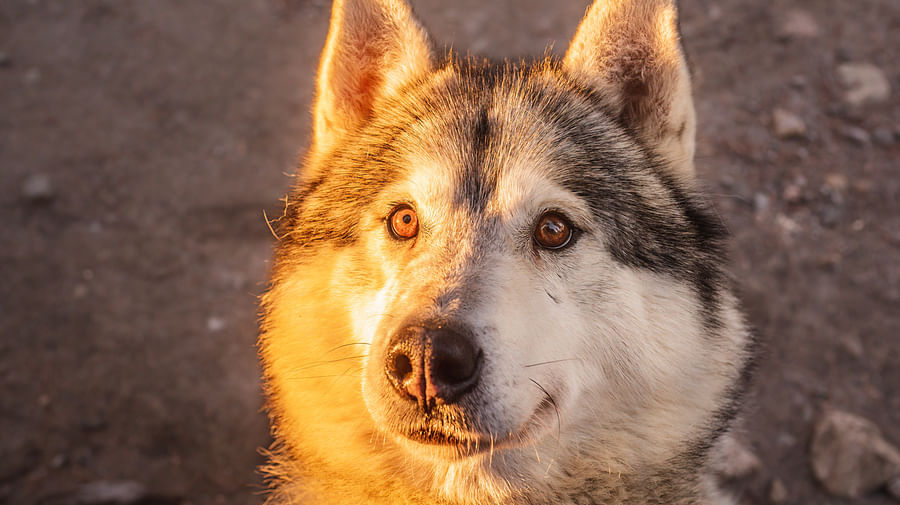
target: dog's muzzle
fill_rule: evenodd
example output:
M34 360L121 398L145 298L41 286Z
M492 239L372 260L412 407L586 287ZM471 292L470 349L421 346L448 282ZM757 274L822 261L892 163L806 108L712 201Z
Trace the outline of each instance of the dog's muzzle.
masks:
M427 414L436 405L447 405L457 402L478 383L483 363L483 353L475 344L471 334L463 329L437 324L425 324L404 327L393 336L386 355L385 372L396 391L403 397L416 402L420 410Z

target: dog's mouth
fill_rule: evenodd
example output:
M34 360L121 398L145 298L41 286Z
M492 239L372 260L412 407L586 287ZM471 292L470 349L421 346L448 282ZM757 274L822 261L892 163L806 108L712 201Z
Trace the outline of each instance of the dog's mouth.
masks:
M399 430L403 438L428 449L433 453L448 455L452 457L469 457L499 450L531 446L546 435L559 429L559 413L555 401L547 397L540 402L526 421L516 429L508 431L500 435L491 431L485 432L462 428L451 422L427 422L423 424L411 426Z
M404 433L405 437L411 440L422 444L435 446L458 447L465 447L477 445L481 438L476 435L464 435L452 433L440 429L426 428L418 428Z

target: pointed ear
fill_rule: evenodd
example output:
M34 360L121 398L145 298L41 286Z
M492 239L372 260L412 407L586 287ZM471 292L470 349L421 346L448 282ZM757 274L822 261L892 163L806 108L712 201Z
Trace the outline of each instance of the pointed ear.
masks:
M334 0L330 28L318 71L316 102L314 108L314 152L328 151L339 138L370 115L376 101L431 67L431 49L426 33L413 17L409 8L403 0Z
M696 118L691 95L690 78L678 34L675 0L595 0L581 23L564 59L565 68L582 82L613 100L624 123L636 131L668 162L678 176L693 176L694 137Z

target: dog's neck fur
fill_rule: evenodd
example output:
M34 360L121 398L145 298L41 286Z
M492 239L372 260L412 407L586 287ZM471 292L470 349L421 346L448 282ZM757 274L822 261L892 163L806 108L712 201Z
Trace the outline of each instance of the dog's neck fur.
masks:
M355 481L350 479L346 471L316 473L308 466L300 468L294 458L283 454L275 459L271 474L284 476L271 499L273 503L292 503L326 505L344 505L352 503L365 503L370 505L429 504L457 505L721 505L726 502L700 467L701 462L694 456L683 457L684 463L653 469L643 469L631 474L618 474L600 470L594 461L556 469L557 478L532 486L524 493L490 498L484 495L477 500L457 501L423 494L421 489L415 489L386 475L375 481L365 478ZM366 470L361 470L361 474L371 477Z

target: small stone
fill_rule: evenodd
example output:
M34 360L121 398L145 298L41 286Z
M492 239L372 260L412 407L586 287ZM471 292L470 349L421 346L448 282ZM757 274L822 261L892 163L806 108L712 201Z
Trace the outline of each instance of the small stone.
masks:
M727 480L732 480L747 477L758 472L761 467L761 462L754 453L732 437L729 436L723 440L718 449L718 453L714 465L716 472L722 477Z
M770 198L766 194L762 193L755 193L753 200L754 209L759 213L765 212L769 208L770 202Z
M829 204L824 204L819 213L820 220L823 226L830 228L834 228L840 221L844 214L843 208L837 205Z
M843 411L832 410L825 413L815 427L810 453L810 461L813 473L817 480L832 494L850 498L858 498L887 484L889 480L900 475L900 451L884 439L876 426L866 419Z
M68 461L68 457L64 454L61 453L54 456L51 461L51 466L58 469L64 467Z
M862 219L858 219L853 221L851 225L851 230L855 232L859 232L863 230L865 227L865 223Z
M10 56L5 52L0 52L0 67L8 67L12 64L12 60Z
M872 137L876 143L883 146L887 146L892 145L895 141L895 137L894 133L890 130L886 128L877 128L872 132Z
M845 337L841 340L841 345L846 352L852 356L858 359L863 357L865 350L862 340L858 335L852 335L852 334Z
M45 394L43 394L38 397L38 402L39 406L45 408L49 406L51 402L49 395Z
M207 319L207 330L211 333L216 333L221 331L225 328L226 324L225 320L216 316L212 316Z
M786 14L780 27L778 33L779 38L786 39L814 38L818 36L820 31L819 25L814 17L809 12L799 9L795 9L790 11Z
M871 135L865 130L856 126L846 126L842 132L843 136L854 143L860 146L865 146L871 144Z
M790 80L790 85L795 88L800 89L804 89L809 85L808 80L805 76L800 74L795 74L797 75L792 76Z
M87 432L95 432L104 429L107 425L105 421L102 417L98 416L85 417L81 422L80 425L83 430Z
M853 51L845 46L841 46L836 49L835 54L835 59L840 62L845 62L849 61L853 59Z
M776 438L777 444L782 447L789 448L796 446L797 442L797 438L789 433L785 432L781 432Z
M900 500L900 476L897 476L889 481L886 487L888 494L897 500Z
M770 483L768 495L769 502L775 505L779 505L785 503L788 498L788 491L785 485L781 480L776 478Z
M772 115L772 124L776 135L780 138L790 138L803 137L806 132L806 126L802 119L791 112L781 108L774 108Z
M796 184L787 184L784 188L782 192L782 197L785 201L790 203L795 202L801 199L802 194L802 190L800 186Z
M820 255L817 259L818 265L822 267L827 269L832 270L836 267L841 263L842 258L839 253L832 252Z
M51 179L46 174L33 174L26 179L22 186L22 195L29 203L36 204L45 204L50 202L54 199L56 195Z
M847 189L848 185L848 180L846 176L840 173L833 172L826 174L825 179L826 185L832 189L839 191L843 191Z
M32 68L27 71L23 77L24 83L28 85L33 85L38 83L41 79L42 75L40 69L36 68Z
M857 106L880 103L886 101L890 95L890 84L883 71L879 68L872 64L855 62L840 65L837 70L838 79L845 89L844 99L849 105Z
M88 287L84 284L79 283L74 287L72 297L77 300L82 299L88 294Z
M783 214L779 213L775 218L776 224L785 232L789 234L795 233L800 228L797 222L787 216Z

